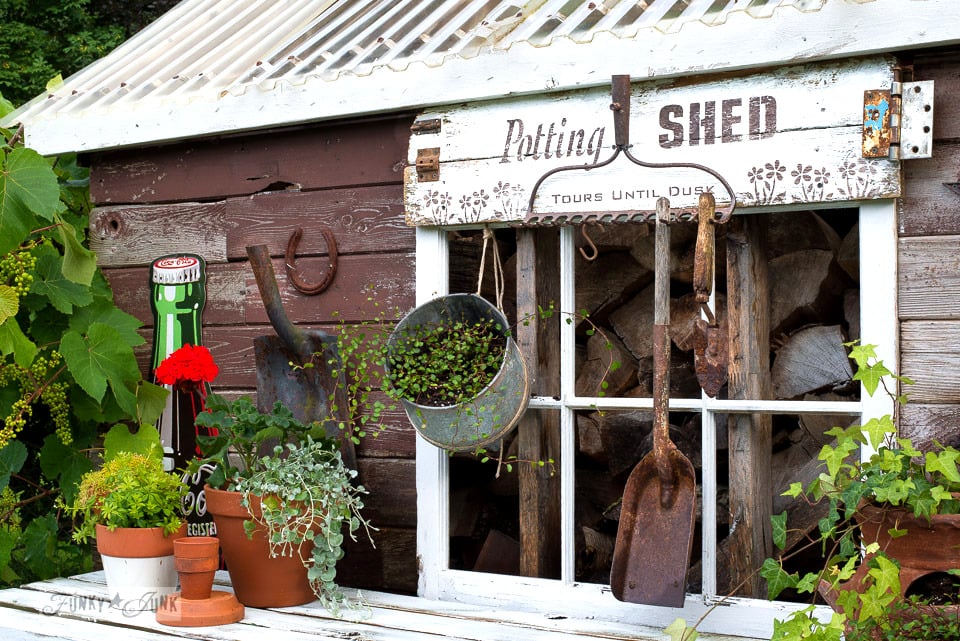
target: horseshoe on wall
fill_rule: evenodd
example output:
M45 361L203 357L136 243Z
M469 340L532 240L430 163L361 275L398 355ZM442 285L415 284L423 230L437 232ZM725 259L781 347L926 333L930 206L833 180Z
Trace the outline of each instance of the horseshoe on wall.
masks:
M329 257L329 266L322 280L316 284L308 284L302 279L297 271L295 262L296 258L296 251L303 232L302 228L298 227L291 235L288 241L285 256L285 268L287 276L294 288L306 295L316 295L324 291L332 282L336 274L338 258L337 245L332 231L326 227L321 228L328 249Z

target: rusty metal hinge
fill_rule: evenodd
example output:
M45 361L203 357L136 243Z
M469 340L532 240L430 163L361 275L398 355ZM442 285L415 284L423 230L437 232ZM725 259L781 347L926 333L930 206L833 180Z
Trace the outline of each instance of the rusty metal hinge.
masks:
M420 149L417 152L416 167L418 182L435 182L439 180L440 157L440 147Z
M933 135L933 103L934 81L912 81L908 82L892 82L891 89L869 90L864 91L862 150L862 156L866 158L887 158L898 160L932 157Z
M437 133L441 132L441 126L442 122L440 118L433 118L431 119L427 119L415 121L410 128L412 134L417 135Z

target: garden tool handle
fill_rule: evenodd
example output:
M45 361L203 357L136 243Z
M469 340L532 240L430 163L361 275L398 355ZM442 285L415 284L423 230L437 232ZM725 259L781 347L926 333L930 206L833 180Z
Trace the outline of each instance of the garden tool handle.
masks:
M699 198L698 213L698 230L695 248L693 284L697 302L703 305L708 303L713 287L715 264L715 199L711 193L702 193Z
M305 332L291 322L284 309L270 255L267 245L263 245L247 246L246 251L251 264L258 288L269 318L274 329L283 342L293 351L301 356L307 341Z
M656 204L657 218L655 229L655 296L654 307L653 352L654 367L653 386L654 422L653 431L653 448L660 481L660 503L664 508L669 507L674 501L677 484L676 472L673 468L671 452L675 447L669 437L669 419L670 311L670 204L668 199L661 197Z

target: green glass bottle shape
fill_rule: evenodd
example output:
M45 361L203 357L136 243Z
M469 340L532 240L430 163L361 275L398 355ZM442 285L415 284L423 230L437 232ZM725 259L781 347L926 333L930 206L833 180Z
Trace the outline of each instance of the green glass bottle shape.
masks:
M155 370L166 357L185 344L201 345L201 321L205 298L204 274L205 266L202 257L188 254L178 254L159 258L153 262L151 273L151 290L154 319L154 346L151 372ZM172 390L158 426L164 447L165 467L169 469L181 468L189 458L194 457L195 442L193 421L188 419L189 426L184 425L179 407L177 390Z
M160 257L154 261L151 268L151 301L154 318L154 345L151 371L155 371L163 360L183 345L201 346L202 314L205 302L205 262L200 256L191 254L177 254ZM202 383L205 389L189 391L168 385L167 405L157 425L164 448L164 465L167 470L183 469L188 461L196 456L196 428L193 419L202 408L203 399L209 390L207 383ZM215 531L211 516L206 513L202 487L209 472L184 478L190 490L184 501L184 510L188 523L189 535L214 535Z

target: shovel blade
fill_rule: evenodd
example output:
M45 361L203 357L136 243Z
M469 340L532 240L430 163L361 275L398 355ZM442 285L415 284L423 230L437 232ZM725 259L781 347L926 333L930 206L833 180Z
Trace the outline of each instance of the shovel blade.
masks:
M326 435L340 443L341 454L345 465L352 469L356 469L355 449L350 438L339 429L338 423L343 420L347 405L344 401L345 385L341 376L335 376L333 372L336 368L327 363L337 352L336 337L318 333L306 332L303 345L298 346L299 354L291 350L279 336L272 335L255 337L254 348L257 373L257 396L258 406L261 411L269 411L278 400L288 407L296 418L302 422L325 421ZM320 354L313 360L314 368L298 370L291 367L290 363L301 363L304 354ZM331 412L331 399L336 399L337 412Z
M624 490L618 532L612 561L610 582L613 594L619 600L632 603L678 608L683 606L686 593L686 577L691 555L696 511L695 473L692 463L674 446L663 453L670 458L674 481L672 492L661 494L661 485L656 456L652 453L646 455L631 472ZM661 499L664 494L672 498L668 505L663 505Z

